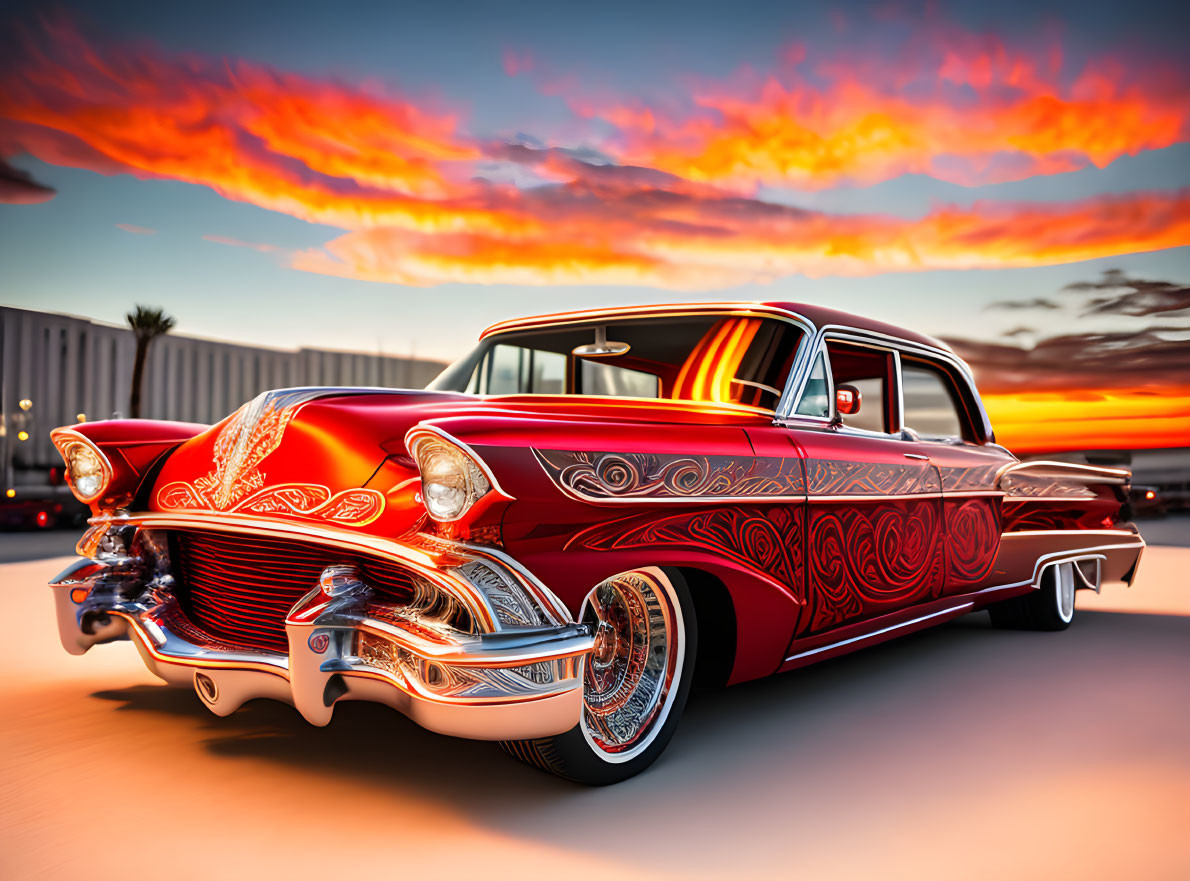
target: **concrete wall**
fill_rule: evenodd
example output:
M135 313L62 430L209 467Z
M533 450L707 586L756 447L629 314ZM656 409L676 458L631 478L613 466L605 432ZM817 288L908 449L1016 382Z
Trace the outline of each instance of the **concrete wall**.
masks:
M36 480L35 473L22 478L21 471L61 464L47 434L52 428L75 423L80 412L90 421L127 414L136 342L129 329L70 316L0 306L0 465L13 465L15 481ZM422 388L446 366L440 362L383 355L310 349L288 350L268 349L168 334L153 341L142 388L142 417L213 424L262 391L280 387L328 385ZM18 406L22 398L34 404L27 412ZM21 430L30 434L27 442L17 439Z

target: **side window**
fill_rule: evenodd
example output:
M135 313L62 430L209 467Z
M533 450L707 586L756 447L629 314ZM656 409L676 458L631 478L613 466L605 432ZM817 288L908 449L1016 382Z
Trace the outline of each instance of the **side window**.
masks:
M940 369L919 363L902 360L902 390L904 406L904 425L926 440L943 440L962 439L964 435L964 422L960 414L956 392L951 379Z
M830 391L824 356L820 352L816 359L795 411L797 415L825 418L829 418L831 414Z
M540 394L565 394L567 358L564 354L517 346L500 344L493 347L476 368L465 390L469 393L476 393L496 395L533 393Z
M532 350L532 375L531 384L527 391L536 394L559 395L565 394L566 386L567 356L563 354L541 350Z
M827 349L833 386L836 391L843 385L848 385L859 391L861 398L859 412L840 416L843 424L853 428L882 433L889 432L894 421L891 394L894 365L893 354L888 350L827 340Z
M498 345L493 348L488 357L486 367L486 393L495 395L504 394L514 394L522 389L528 364L528 350L514 346Z

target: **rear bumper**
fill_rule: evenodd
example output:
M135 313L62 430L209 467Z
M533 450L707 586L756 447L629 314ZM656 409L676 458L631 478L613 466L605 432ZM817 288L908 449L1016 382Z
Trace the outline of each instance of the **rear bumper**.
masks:
M165 681L193 686L202 702L217 715L228 715L253 698L270 698L290 703L312 724L326 726L340 700L366 700L390 705L427 729L456 736L489 740L529 739L562 733L578 723L582 706L581 665L593 642L586 628L575 624L467 634L429 625L393 606L370 602L366 584L332 585L325 579L292 607L285 621L288 655L228 645L196 628L186 617L174 596L161 584L145 578L135 559L109 556L101 560L80 559L52 581L61 644L69 652L82 655L94 645L124 639L133 641L148 668Z

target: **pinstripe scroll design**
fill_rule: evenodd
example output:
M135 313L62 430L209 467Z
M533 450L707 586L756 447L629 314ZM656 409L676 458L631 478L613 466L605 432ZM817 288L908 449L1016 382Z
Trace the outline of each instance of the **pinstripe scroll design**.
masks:
M963 588L977 585L985 579L993 564L1000 545L1002 524L1000 499L952 499L945 502L946 526L946 560L947 564L946 587L948 593L958 593Z
M566 544L566 549L579 548L604 551L652 546L696 546L744 565L785 586L800 600L804 584L803 539L804 510L802 506L739 506L696 511L658 517L654 513L634 516L596 525L572 537Z
M808 528L809 544L809 580L806 606L798 626L801 633L816 633L858 618L874 616L942 594L944 561L940 505L936 498L856 505L845 503L812 506Z
M829 459L809 459L805 462L807 489L810 496L829 495L888 495L937 493L941 490L936 472L928 463L881 463L859 462Z
M534 450L534 454L552 481L569 494L591 501L631 499L645 500L797 497L805 492L800 459L789 457L716 456L550 450Z

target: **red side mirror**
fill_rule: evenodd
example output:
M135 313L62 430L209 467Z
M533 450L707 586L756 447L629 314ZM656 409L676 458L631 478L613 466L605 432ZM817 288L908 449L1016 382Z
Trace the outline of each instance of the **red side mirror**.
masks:
M836 410L839 415L854 415L860 411L862 399L859 389L852 385L839 385L836 390Z

